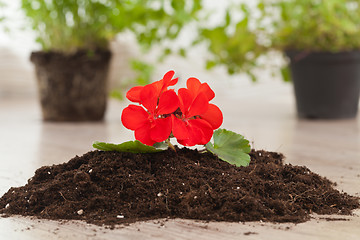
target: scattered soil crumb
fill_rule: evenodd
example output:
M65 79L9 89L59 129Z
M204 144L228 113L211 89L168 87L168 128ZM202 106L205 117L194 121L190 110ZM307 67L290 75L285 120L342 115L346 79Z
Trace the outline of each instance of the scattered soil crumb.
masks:
M326 217L324 218L320 217L319 219L325 220L328 221L350 221L350 219L344 218L332 218Z
M256 232L245 232L244 235L255 235L259 233Z

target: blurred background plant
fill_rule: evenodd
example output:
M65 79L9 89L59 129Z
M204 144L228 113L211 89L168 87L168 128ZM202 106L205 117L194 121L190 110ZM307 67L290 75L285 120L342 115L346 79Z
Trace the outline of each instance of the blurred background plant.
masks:
M184 27L197 19L198 14L202 8L202 0L155 0L151 1L143 0L75 0L35 0L31 1L23 0L21 7L30 23L31 27L36 34L36 40L41 46L44 51L54 51L69 54L81 50L88 50L109 49L110 42L120 33L130 33L134 36L142 51L147 52L156 46L158 47L158 59L162 60L175 50L171 47L171 41L176 40ZM130 66L135 75L134 79L122 79L120 86L111 92L111 96L121 99L122 92L132 85L140 85L149 83L152 79L153 64L141 59L130 59ZM177 49L180 53L185 51L182 49Z
M170 1L156 0L151 1L141 0L105 0L101 1L95 0L52 0L48 1L42 0L34 0L32 1L22 0L22 8L30 22L32 29L37 33L37 40L45 51L54 50L67 53L82 49L108 48L110 40L114 38L116 34L129 30L135 34L138 41L144 49L148 49L155 44L167 39L175 39L184 25L195 18L197 11L201 9L201 0L188 1L184 0L174 0Z
M221 24L211 28L201 27L199 37L195 43L206 42L211 54L207 61L206 68L211 69L216 66L225 66L229 74L240 73L246 73L252 80L256 81L256 69L265 68L264 62L271 66L274 55L278 55L288 50L295 50L305 52L316 52L320 51L333 52L356 50L360 49L360 4L360 0L260 0L245 3L241 2L235 2L229 7ZM282 62L272 68L273 74L280 71L284 80L289 81L291 76ZM267 60L263 60L264 56Z
M113 38L117 31L117 26L114 25L114 20L118 12L111 9L112 8L116 9L116 5L117 1L106 1L103 3L96 1L71 1L67 0L51 1L36 0L32 1L22 0L22 7L33 30L37 35L36 41L40 44L43 50L48 51L50 50L67 53L71 53L81 49L86 49L107 48L109 40Z
M273 48L281 50L304 50L317 52L322 51L333 52L348 51L360 49L360 28L358 27L360 23L360 0L296 0L286 1L282 0L271 3L264 3L259 5L259 9L262 13L263 17L268 17L273 20L272 24L274 32L271 38ZM281 13L275 16L275 12Z

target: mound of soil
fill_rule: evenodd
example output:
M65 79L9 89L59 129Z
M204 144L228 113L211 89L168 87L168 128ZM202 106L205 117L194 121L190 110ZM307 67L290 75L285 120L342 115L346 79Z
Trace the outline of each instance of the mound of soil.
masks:
M351 214L351 210L360 207L359 199L334 189L334 184L325 178L313 173L307 168L283 163L283 155L278 153L252 150L250 167L236 167L220 160L210 153L200 153L196 150L178 149L176 153L171 150L159 153L145 154L93 151L72 159L67 163L39 168L25 186L11 189L0 198L0 212L7 215L16 214L51 219L80 219L90 223L111 225L115 224L170 217L175 218L197 219L213 221L243 221L302 222L308 220L313 212L320 214Z

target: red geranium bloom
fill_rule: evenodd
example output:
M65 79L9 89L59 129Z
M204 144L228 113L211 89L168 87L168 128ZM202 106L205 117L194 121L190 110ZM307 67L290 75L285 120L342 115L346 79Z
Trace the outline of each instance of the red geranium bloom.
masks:
M194 98L200 93L204 93L208 101L210 101L215 97L215 93L213 91L209 86L207 83L201 83L197 78L193 78L193 77L188 79L186 84L187 88L190 92L193 98Z
M201 84L199 80L194 78L189 78L187 82L187 88L181 88L178 92L180 108L181 112L171 116L173 124L172 129L173 136L177 138L179 143L185 146L193 146L199 144L203 145L209 142L213 134L213 130L217 128L222 124L223 118L221 111L215 104L209 104L209 102L215 95L207 84Z
M127 128L135 131L135 138L144 144L148 145L152 145L157 142L161 142L169 138L172 130L172 122L171 117L167 116L177 110L179 106L179 100L176 94L173 90L164 90L167 86L159 90L163 91L160 95L158 87L152 83L148 85L144 86L138 94L138 101L148 110L146 111L143 107L131 104L123 110L121 118L123 125Z
M212 100L215 96L215 94L212 89L211 89L207 83L202 83L196 78L189 78L187 81L186 85L190 92L194 100L196 98L195 97L201 93L203 93L206 97L208 101ZM214 130L220 127L223 121L223 116L221 111L217 106L213 104L209 104L207 110L207 111L202 114L199 115L200 118L205 120L210 123Z
M173 86L174 85L178 82L178 78L172 79L175 73L173 70L169 70L163 77L164 78L160 80L150 84L154 86L155 88L153 91L154 96L155 96L159 97L161 93L167 90L169 86ZM127 92L126 96L130 101L134 102L141 103L140 93L144 87L145 86L137 86L132 88Z

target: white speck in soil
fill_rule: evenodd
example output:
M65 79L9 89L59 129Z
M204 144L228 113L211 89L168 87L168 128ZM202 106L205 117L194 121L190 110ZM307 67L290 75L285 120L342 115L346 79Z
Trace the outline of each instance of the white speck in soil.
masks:
M93 171L93 169L91 169L87 172L92 173Z
M78 211L77 212L78 215L82 215L84 213L83 209L81 209Z
M10 206L9 202L8 204L6 204L5 208L9 208Z
M119 219L123 219L124 217L124 215L117 215L118 220Z
M156 195L159 197L163 196L163 193L160 192Z
M52 173L50 172L46 172L50 175Z

